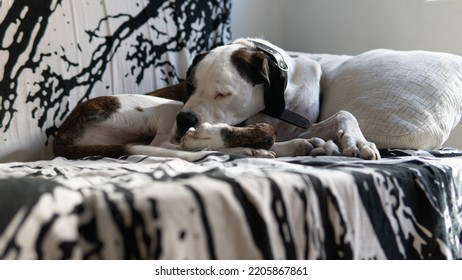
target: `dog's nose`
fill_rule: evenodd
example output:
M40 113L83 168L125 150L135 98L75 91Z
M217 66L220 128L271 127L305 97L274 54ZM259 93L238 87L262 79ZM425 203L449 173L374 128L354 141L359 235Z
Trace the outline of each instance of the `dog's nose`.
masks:
M181 135L184 135L189 128L194 127L198 124L198 118L193 114L189 112L181 112L176 116L177 127L180 132Z

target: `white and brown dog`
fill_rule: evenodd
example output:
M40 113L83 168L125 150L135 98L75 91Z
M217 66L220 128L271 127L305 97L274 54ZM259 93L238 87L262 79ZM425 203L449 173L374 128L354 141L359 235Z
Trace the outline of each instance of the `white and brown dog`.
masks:
M346 111L341 111L326 120L318 120L320 105L320 84L321 70L319 64L306 57L290 57L286 52L266 41L258 39L239 39L231 44L219 47L197 56L188 70L186 81L182 84L154 92L150 95L125 95L98 97L78 105L61 126L54 141L54 151L57 156L73 158L95 155L114 157L136 154L180 158L192 161L202 158L213 150L262 157L310 155L328 155L340 153L332 140L337 142L343 155L360 157L364 159L379 159L380 155L375 145L365 139L354 116ZM160 97L167 97L185 102L166 99Z

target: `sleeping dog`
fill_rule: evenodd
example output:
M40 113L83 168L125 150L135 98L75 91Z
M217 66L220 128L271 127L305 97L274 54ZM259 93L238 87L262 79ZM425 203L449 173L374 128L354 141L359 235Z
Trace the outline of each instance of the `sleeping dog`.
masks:
M183 107L183 103L176 101L153 96L141 95L118 95L116 96L102 96L87 101L80 104L74 109L61 126L53 143L53 147L55 155L73 159L97 155L117 158L124 155L133 155L138 154L165 157L173 157L191 161L199 160L213 151L200 151L194 152L184 151L187 139L193 139L193 143L197 142L196 136L197 132L201 133L201 137L209 136L201 146L195 145L195 150L201 150L205 149L240 154L257 157L274 157L274 153L268 150L273 145L276 132L269 124L256 124L244 128L234 127L224 124L213 124L204 123L195 129L191 128L180 144L172 138L175 125L175 119Z
M366 159L379 159L380 155L375 145L365 139L354 116L346 111L341 111L326 120L317 122L320 108L320 82L321 70L319 64L305 57L290 57L285 51L266 41L258 39L238 39L231 44L219 47L195 57L187 73L186 81L182 84L154 92L149 95L125 95L98 97L78 105L60 127L53 143L55 155L70 158L77 158L94 155L114 157L137 154L180 158L191 161L197 160L214 151L220 151L262 157L312 155L329 155L341 153L346 156L356 156Z

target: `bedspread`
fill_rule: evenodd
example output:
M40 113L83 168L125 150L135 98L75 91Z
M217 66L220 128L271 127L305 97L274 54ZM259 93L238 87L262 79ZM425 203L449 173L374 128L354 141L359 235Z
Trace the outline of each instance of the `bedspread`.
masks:
M448 259L461 258L462 188L462 151L457 150L428 152L427 151L382 151L386 158L376 161L366 161L354 158L336 157L305 157L270 159L247 158L217 153L194 163L175 159L135 156L114 159L95 157L78 160L57 159L23 163L6 163L0 165L0 258L5 259L402 259Z

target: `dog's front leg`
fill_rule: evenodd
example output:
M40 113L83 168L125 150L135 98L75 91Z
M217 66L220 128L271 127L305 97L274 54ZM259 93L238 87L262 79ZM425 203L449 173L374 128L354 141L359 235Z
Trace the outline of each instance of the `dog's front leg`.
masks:
M246 127L233 127L226 124L214 124L204 123L196 128L190 128L186 133L181 140L181 148L188 151L210 150L256 157L272 158L275 156L274 152L267 150L273 145L276 133L273 127L267 124L256 124Z
M271 151L273 151L276 155L276 157L283 157L306 156L337 156L341 154L337 145L331 140L325 141L317 137L313 137L309 139L298 138L282 142L277 142L271 147Z
M366 140L359 126L357 119L350 113L346 111L340 111L331 117L318 123L314 124L306 131L302 133L299 137L307 138L314 137L319 137L325 140L333 140L338 142L344 156L358 157L371 160L380 159L380 154L375 144Z

